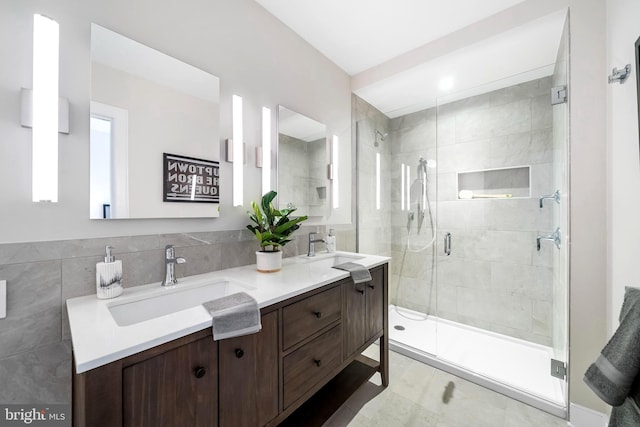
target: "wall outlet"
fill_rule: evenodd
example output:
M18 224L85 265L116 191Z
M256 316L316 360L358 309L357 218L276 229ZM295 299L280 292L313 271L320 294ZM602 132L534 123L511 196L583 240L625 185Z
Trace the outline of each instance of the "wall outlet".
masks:
M5 318L6 316L6 281L4 280L0 280L0 319Z

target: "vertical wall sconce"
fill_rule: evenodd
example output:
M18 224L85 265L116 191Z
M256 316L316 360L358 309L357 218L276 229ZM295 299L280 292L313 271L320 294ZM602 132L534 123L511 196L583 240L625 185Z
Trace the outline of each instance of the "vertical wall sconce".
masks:
M271 123L271 110L266 107L262 107L262 146L261 153L262 181L262 194L265 194L271 190Z
M232 131L233 137L232 141L233 163L233 206L243 206L243 168L244 160L243 137L243 112L242 97L233 94L232 101Z
M34 19L33 36L33 93L32 112L33 116L32 149L32 201L37 202L43 201L58 202L58 87L59 53L59 26L57 22L47 17L35 14Z
M380 195L381 191L381 167L380 163L381 161L380 154L378 151L376 154L376 209L380 211L381 205Z
M334 209L339 208L339 161L338 148L339 141L338 136L334 135L333 134L331 147L332 181L332 205Z

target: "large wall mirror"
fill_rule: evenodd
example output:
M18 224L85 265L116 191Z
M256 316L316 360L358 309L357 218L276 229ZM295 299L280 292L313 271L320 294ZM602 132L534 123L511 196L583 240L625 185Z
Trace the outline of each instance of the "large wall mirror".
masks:
M215 217L219 216L219 81L217 77L100 26L92 24L91 33L90 199L90 219Z
M328 201L330 196L327 175L327 131L325 125L313 119L282 106L278 106L278 203L280 208L287 207L297 207L297 214L313 217L326 216L329 205Z

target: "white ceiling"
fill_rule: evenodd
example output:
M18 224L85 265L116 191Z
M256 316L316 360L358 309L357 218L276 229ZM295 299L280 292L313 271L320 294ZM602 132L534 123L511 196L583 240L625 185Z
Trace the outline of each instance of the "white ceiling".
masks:
M550 75L553 71L566 13L562 11L544 17L496 36L468 46L359 89L354 92L391 118L397 117L445 103L483 93ZM448 90L443 90L439 86L442 79L450 79L454 86Z
M362 0L299 0L293 1L271 0L255 0L271 13L350 75L356 74L397 56L524 1L520 0Z
M511 10L535 4L535 0L449 0L436 2L427 0L300 0L285 2L281 0L254 0L350 75L359 79L373 75L386 65L402 62L402 56L435 43L447 45L447 37L481 21L489 21L501 12L511 15ZM405 67L391 75L385 75L354 87L356 94L392 118L433 106L445 96L448 101L549 75L553 69L566 14L563 10L523 24L477 42L467 43L465 47L447 52L425 61ZM453 80L453 87L445 91L438 87L443 77Z

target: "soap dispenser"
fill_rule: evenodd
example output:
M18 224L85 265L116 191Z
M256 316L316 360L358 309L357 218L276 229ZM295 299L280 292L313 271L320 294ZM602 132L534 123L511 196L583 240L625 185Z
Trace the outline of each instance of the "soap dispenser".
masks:
M98 262L96 265L96 283L97 299L107 299L116 297L122 294L123 290L122 283L122 260L116 260L111 251L114 249L110 246L106 246L106 255L103 262Z
M330 229L329 233L326 237L325 239L326 243L326 248L327 252L335 252L336 248L336 237L333 229Z

